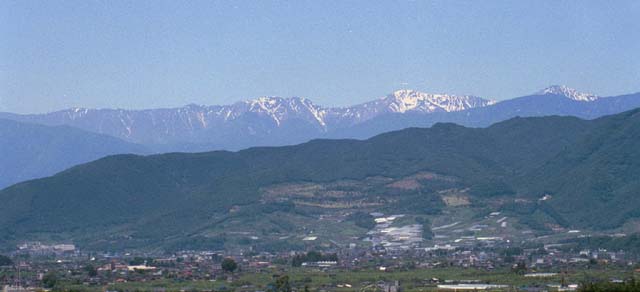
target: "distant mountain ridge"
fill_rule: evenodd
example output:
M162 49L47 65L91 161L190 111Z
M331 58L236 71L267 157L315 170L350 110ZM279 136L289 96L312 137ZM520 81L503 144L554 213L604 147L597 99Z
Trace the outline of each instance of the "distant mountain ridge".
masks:
M192 104L180 108L137 110L76 108L44 114L20 115L0 112L0 117L20 121L50 125L66 125L116 137L131 142L149 146L157 152L178 151L194 152L219 149L236 150L254 146L274 146L296 144L316 138L367 138L387 131L416 126L430 126L437 122L452 122L467 126L485 126L517 116L571 115L583 118L594 118L604 115L617 113L640 106L640 94L603 98L592 94L582 93L565 86L552 86L533 95L499 102L474 96L464 95L431 94L410 90L400 90L376 100L348 107L322 107L305 98L262 97L226 105L205 106Z
M153 144L201 143L217 145L219 141L224 145L225 136L242 135L258 137L271 134L281 128L297 137L285 138L284 145L291 141L302 142L306 139L314 138L336 129L358 124L383 114L413 112L419 113L450 112L490 105L495 102L472 96L463 96L430 94L409 90L399 90L383 98L351 107L337 108L327 108L317 105L305 98L262 97L226 105L203 106L192 104L180 108L139 110L74 108L45 114L19 115L4 113L0 117L49 125L68 125L99 133L111 135L129 141L144 144ZM287 130L294 123L303 125L301 131ZM242 146L254 146L249 143Z
M328 134L329 137L336 138L348 137L361 139L371 137L377 134L412 127L429 127L439 122L446 122L471 127L487 127L493 124L516 117L535 117L556 115L561 116L572 116L584 119L593 119L626 111L640 107L640 93L606 97L600 97L592 94L582 93L564 86L551 86L532 95L505 100L483 107L477 107L462 111L444 113L436 112L426 115L411 113L382 115L360 124L338 130Z
M110 136L89 132L79 129L66 126L47 126L17 122L10 120L0 119L0 169L0 189L20 181L49 176L75 165L88 162L109 155L127 153L144 154L150 152L145 147L124 141Z

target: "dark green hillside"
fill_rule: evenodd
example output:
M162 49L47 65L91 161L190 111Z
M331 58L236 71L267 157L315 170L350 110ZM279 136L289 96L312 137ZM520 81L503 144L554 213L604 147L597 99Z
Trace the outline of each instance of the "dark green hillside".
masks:
M640 111L636 110L592 121L567 117L515 118L484 129L462 127L452 124L437 124L431 128L412 128L380 135L364 141L350 140L316 140L296 146L253 148L237 152L179 153L148 156L118 155L75 167L51 177L22 183L0 191L0 232L6 241L49 234L91 241L124 237L146 242L164 238L179 240L186 236L199 236L228 225L282 232L296 227L293 221L308 222L310 212L322 212L311 208L341 207L351 203L370 208L402 208L403 198L422 198L427 203L439 199L438 188L468 188L474 203L491 202L492 197L519 197L535 201L547 192L554 197L541 209L561 224L583 228L609 228L618 226L630 217L639 216L640 166ZM303 203L281 203L306 191L304 185L285 184L320 184L312 188L323 188L338 181L329 194L353 197L304 197ZM410 181L406 178L421 172L436 173L437 180L428 175ZM379 181L393 180L401 188L393 191ZM265 195L265 188L283 184L271 197ZM434 213L438 211L423 205L416 212ZM377 189L363 188L367 184L380 185ZM257 219L261 218L281 218L274 221ZM376 182L367 182L372 178L381 178ZM423 184L416 189L411 186L416 183Z
M554 195L553 204L554 208L571 222L580 227L612 228L620 225L630 218L640 216L640 110L635 110L612 116L598 119L591 122L590 132L570 147L560 152L526 178L531 189L538 192L546 191Z

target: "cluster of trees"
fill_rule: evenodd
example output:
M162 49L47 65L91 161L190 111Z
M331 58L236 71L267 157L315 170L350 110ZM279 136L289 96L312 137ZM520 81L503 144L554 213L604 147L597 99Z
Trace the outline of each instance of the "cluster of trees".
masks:
M640 255L640 233L637 233L622 237L599 236L589 237L568 240L564 243L568 243L567 248L582 249L604 248L613 251L618 251L622 250L631 253Z
M431 228L431 223L429 219L425 217L416 217L415 219L416 223L421 224L422 226L422 235L423 239L428 240L432 240L434 235Z
M640 281L633 279L620 283L603 282L591 283L585 283L580 286L579 291L588 292L623 292L640 291Z
M52 288L56 286L58 282L58 276L56 272L54 271L50 271L44 275L42 279L43 286L46 288Z
M282 276L277 277L274 283L270 283L267 287L267 291L272 292L291 292L292 290L291 285L289 281L289 276L285 275L280 275ZM307 287L304 291L308 291Z
M98 275L98 272L96 267L90 264L84 267L84 269L85 271L89 277L94 277Z
M523 254L523 249L519 247L510 247L503 250L502 250L501 254L504 258L504 262L508 263L512 263L515 262L515 257Z
M305 254L298 254L293 257L292 262L292 266L297 267L301 266L303 262L308 262L331 261L338 261L338 258L336 254L323 254L319 252L315 251L311 251Z
M226 258L222 261L221 266L222 270L226 272L234 272L238 267L238 266L234 259L230 258Z
M167 251L192 250L215 250L224 248L225 241L224 237L215 237L195 236L190 237L186 237L172 243L167 246Z
M11 266L13 265L13 261L8 257L3 255L0 255L0 266Z
M354 212L356 213L351 214L348 219L354 221L355 225L362 228L369 230L374 228L376 224L373 216L365 212Z
M153 258L137 257L133 257L135 258L131 259L128 261L129 265L137 265L150 264L154 261Z

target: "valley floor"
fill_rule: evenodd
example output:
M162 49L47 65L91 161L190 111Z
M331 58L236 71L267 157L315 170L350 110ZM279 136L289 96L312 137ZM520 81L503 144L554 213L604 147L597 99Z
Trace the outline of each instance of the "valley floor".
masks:
M508 269L489 271L481 269L467 268L416 269L389 271L363 270L359 271L347 270L324 270L301 268L280 268L266 269L259 272L238 272L228 275L227 280L205 281L191 281L167 279L142 282L112 283L106 286L96 286L68 283L60 283L55 290L66 291L264 291L274 286L280 277L287 276L290 287L295 291L359 291L397 291L398 287L402 291L446 291L437 285L457 285L465 282L467 286L476 285L481 288L485 284L497 285L493 291L557 291L564 289L572 290L577 285L588 282L603 282L608 283L622 279L640 279L640 273L631 269L608 268L596 267L598 268L566 271L549 277L533 277L515 273Z

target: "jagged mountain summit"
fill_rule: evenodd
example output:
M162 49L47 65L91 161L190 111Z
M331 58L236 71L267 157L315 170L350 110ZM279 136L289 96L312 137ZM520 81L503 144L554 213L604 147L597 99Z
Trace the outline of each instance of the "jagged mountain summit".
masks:
M615 96L603 97L588 93L584 93L563 85L553 85L530 95L494 102L484 106L473 107L465 110L448 112L438 111L425 115L416 114L410 111L402 113L393 113L376 117L363 123L339 130L338 133L332 133L331 138L357 138L364 139L380 133L412 127L429 127L438 122L448 122L470 127L486 127L498 122L515 117L529 117L554 115L567 116L573 116L585 119L592 119L621 112L640 107L640 93Z
M243 114L250 113L264 114L271 118L279 127L284 121L297 118L301 118L311 122L315 122L322 127L326 127L325 117L327 113L327 110L315 104L311 101L305 98L295 97L288 98L276 97L261 97L259 98L243 101L230 106L222 106L227 114L225 121L234 120Z
M385 114L410 112L415 113L452 112L490 105L493 101L473 96L460 96L441 94L431 94L410 90L399 90L385 97L369 102L349 107L322 107L305 98L262 97L238 102L230 105L217 105L209 106L192 104L178 108L138 110L74 108L45 114L25 115L0 115L6 118L49 125L67 125L98 133L111 135L132 142L151 145L171 145L188 143L192 145L207 145L202 150L216 148L234 149L258 145L280 145L300 142L321 136L336 129L355 125ZM263 142L250 142L259 140Z
M324 107L302 97L262 97L238 102L228 105L198 105L192 104L178 108L150 109L141 110L76 108L43 114L20 115L0 112L0 118L51 126L64 125L75 127L88 131L113 136L129 142L146 145L157 152L179 151L184 152L206 151L219 149L236 150L254 146L276 146L300 143L317 138L366 138L388 131L412 127L427 127L439 122L451 122L466 126L483 127L517 116L569 115L589 119L620 112L640 106L640 96L636 94L604 98L591 94L581 93L565 86L551 86L535 94L498 102L493 100L467 95L432 94L413 90L398 90L386 96L364 103L346 107Z
M586 101L584 102L594 101L600 98L600 97L590 93L585 93L579 92L575 89L562 85L553 85L542 90L537 93L539 95L547 95L547 94L564 96L570 99L577 101Z
M463 95L463 96L443 94L434 94L405 89L396 91L382 98L365 103L346 108L334 108L329 110L339 116L351 118L351 124L360 123L384 114L420 113L425 114L439 112L453 112L462 111L474 108L488 106L496 103L496 101L475 96Z
M429 113L438 111L451 112L460 111L478 107L484 107L495 103L495 100L489 100L479 97L466 95L462 96L443 94L433 94L410 90L399 90L384 98L367 104L382 104L392 112L397 113L403 113L409 111L417 111Z

